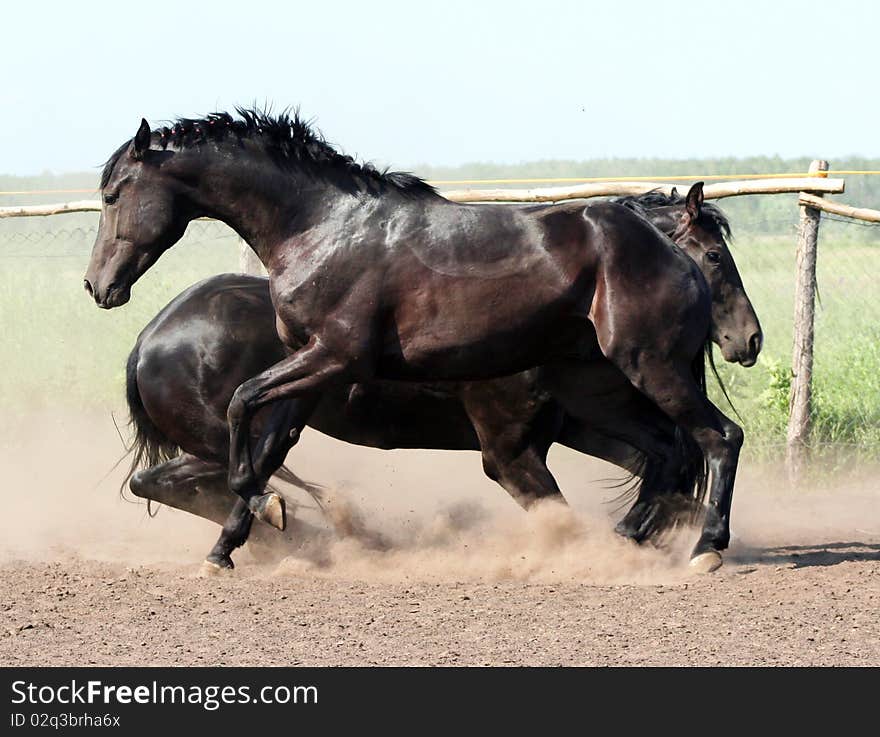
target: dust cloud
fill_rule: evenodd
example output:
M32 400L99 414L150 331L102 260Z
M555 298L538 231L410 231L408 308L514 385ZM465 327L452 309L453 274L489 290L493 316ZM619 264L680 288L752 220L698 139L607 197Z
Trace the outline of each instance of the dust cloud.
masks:
M619 469L556 446L549 461L572 506L569 510L554 503L524 514L502 489L483 476L478 453L427 451L382 451L345 445L308 430L287 463L302 478L324 484L330 491L326 515L301 491L283 487L297 511L291 529L283 537L268 529L258 531L254 545L236 553L237 576L310 577L387 581L424 580L428 581L501 580L598 583L670 583L687 577L686 561L697 532L683 529L660 547L634 545L613 534L618 490L610 486L620 475ZM214 524L166 507L149 519L144 503L121 499L118 490L128 463L107 472L125 451L109 412L77 416L44 414L4 427L0 439L0 471L3 481L3 512L0 522L0 562L81 559L184 568L195 573L220 530ZM880 541L880 519L876 469L866 471L866 481L802 492L786 491L778 470L746 465L739 475L733 513L733 542L725 560L734 565L773 556L779 549ZM267 544L283 538L284 546Z

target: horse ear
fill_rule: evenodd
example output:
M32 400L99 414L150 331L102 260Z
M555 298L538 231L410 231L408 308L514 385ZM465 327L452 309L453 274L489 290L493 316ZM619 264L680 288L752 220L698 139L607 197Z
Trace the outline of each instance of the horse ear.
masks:
M695 221L699 219L700 213L704 198L703 190L704 182L701 181L694 184L690 189L686 197L686 211L691 220Z
M147 121L143 118L133 141L133 146L131 150L132 157L137 160L141 160L144 154L149 148L151 140L151 130Z

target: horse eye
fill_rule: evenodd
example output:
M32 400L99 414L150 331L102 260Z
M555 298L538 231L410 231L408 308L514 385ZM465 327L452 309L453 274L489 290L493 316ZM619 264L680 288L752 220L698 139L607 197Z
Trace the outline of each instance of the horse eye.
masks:
M721 254L717 251L710 251L706 253L706 257L709 262L713 264L719 264L721 261Z
M118 195L112 194L106 194L103 198L104 203L107 205L112 205L118 201Z

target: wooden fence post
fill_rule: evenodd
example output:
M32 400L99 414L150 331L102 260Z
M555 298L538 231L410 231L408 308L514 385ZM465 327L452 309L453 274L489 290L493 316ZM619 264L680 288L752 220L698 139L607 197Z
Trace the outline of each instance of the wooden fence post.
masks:
M790 485L796 486L800 483L807 458L811 427L812 374L813 366L817 252L820 217L820 210L801 204L797 247L792 364L792 377L787 434L786 468ZM829 166L827 161L818 160L811 163L810 173L826 172Z
M239 271L242 273L257 276L261 276L266 274L263 266L259 259L244 239L239 238Z

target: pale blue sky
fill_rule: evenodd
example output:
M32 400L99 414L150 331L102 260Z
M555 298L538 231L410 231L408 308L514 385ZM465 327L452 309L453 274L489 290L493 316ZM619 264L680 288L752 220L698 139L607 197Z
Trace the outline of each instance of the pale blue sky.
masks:
M196 114L253 102L296 105L347 153L403 167L421 163L451 165L472 161L516 162L546 158L578 159L621 156L695 157L757 154L835 158L850 154L880 156L880 2L745 1L688 3L674 0L585 2L490 0L319 2L204 1L84 2L24 2L5 5L0 58L4 72L0 100L0 173L24 174L84 170L101 163L118 144L133 134L142 115L153 124L177 115Z

